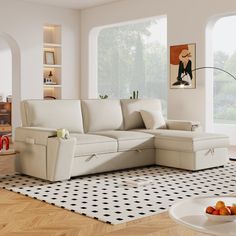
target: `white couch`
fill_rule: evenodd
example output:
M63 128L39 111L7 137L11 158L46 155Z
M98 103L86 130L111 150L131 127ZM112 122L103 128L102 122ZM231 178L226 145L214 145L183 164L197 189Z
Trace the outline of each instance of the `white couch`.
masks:
M52 181L66 180L73 176L83 175L126 168L158 164L194 170L223 165L226 163L228 139L226 136L214 135L208 138L209 143L205 145L200 145L196 148L192 144L200 140L207 139L207 134L196 132L192 132L200 129L199 122L166 120L166 129L146 130L139 110L157 110L161 111L161 102L157 99L148 99L132 100L128 99L120 100L94 100L26 100L21 103L22 112L22 126L15 129L15 149L19 152L19 156L16 160L16 166L18 171L25 174ZM55 137L57 128L64 128L69 130L71 138L67 140L60 139ZM210 155L210 161L204 162L204 156ZM220 155L214 151L220 149ZM186 150L185 141L189 144ZM220 141L216 142L217 136ZM184 164L185 160L189 164Z

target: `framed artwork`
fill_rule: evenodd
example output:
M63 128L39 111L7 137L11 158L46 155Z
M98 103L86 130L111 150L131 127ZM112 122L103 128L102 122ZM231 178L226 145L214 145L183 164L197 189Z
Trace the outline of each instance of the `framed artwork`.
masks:
M44 51L45 63L46 64L50 65L54 65L55 63L55 59L54 52L50 51Z
M180 88L191 89L195 89L196 87L196 74L194 70L196 67L196 45L197 44L193 43L191 44L187 44L170 46L170 88L176 89Z

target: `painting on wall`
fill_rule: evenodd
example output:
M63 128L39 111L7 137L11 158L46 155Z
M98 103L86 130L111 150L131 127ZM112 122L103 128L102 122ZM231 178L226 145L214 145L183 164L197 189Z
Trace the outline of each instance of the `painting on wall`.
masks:
M194 70L196 67L196 44L184 44L182 45L178 45L170 46L170 88L181 88L192 89L196 88L196 74Z

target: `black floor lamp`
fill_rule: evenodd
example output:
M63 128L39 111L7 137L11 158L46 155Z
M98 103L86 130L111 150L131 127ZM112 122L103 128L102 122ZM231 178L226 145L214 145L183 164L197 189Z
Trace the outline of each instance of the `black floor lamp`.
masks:
M203 67L198 67L194 69L192 69L192 72L199 70L206 69L213 69L221 71L227 74L233 78L235 81L236 79L236 77L227 71L226 71L223 69L217 67L205 66ZM183 78L188 75L187 74L186 72L181 78L177 78L179 79L174 83L173 82L173 86L179 86L180 88L184 88L189 86L190 85L189 82L185 81ZM236 156L234 157L233 157L228 158L232 161L236 161Z
M235 81L236 79L236 77L230 73L226 71L223 69L216 67L207 66L203 67L198 67L194 69L192 69L192 72L199 70L206 69L213 69L221 71L227 74L233 78ZM187 76L187 72L183 74L181 78L178 78L176 82L171 85L174 86L180 86L182 88L186 87L190 85L187 81L183 80L184 77Z

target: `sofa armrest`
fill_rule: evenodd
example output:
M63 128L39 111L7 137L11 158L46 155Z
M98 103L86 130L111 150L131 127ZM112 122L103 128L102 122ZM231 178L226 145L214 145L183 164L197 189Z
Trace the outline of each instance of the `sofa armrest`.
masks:
M18 142L22 142L32 144L44 145L46 146L48 141L48 137L56 136L57 132L56 129L47 128L39 127L17 127L15 130L15 141Z
M70 179L71 175L71 171L73 163L73 161L76 145L76 138L73 138L65 139L54 137L50 137L52 138L48 138L47 155L47 179L54 182L55 181L61 181Z
M200 123L201 122L195 121L179 120L167 120L166 123L167 129L174 130L192 131L201 131L202 129Z

